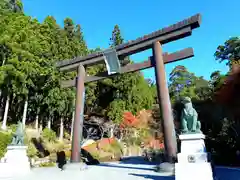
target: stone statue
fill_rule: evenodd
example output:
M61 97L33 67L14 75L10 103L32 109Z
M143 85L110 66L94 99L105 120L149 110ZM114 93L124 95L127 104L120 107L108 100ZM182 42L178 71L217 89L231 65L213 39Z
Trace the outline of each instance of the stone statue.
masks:
M16 145L20 146L24 145L24 135L23 126L21 122L19 120L16 132L13 134L13 138L11 144L11 145L15 145L16 147Z
M184 108L181 114L181 129L180 129L182 134L191 133L202 133L200 129L201 129L201 124L199 120L198 122L198 114L195 109L194 109L192 105L191 98L187 97L185 97L182 101Z

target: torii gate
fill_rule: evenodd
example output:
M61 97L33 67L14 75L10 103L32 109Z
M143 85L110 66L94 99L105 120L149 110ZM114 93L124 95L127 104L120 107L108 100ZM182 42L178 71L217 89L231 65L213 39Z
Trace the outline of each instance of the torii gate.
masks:
M164 143L168 162L172 163L176 158L177 148L175 131L172 111L166 77L164 64L192 57L194 56L192 48L187 48L177 52L170 54L162 52L162 44L163 44L184 38L191 35L193 29L200 27L201 19L201 14L196 14L196 15L177 23L134 40L117 46L113 49L109 49L104 51L93 53L84 57L78 57L68 60L59 61L56 65L61 71L72 71L77 70L78 74L76 78L72 80L62 82L62 87L71 87L76 86L77 89L76 94L75 116L73 130L71 162L80 162L80 142L82 138L83 119L81 118L81 114L84 104L82 103L84 98L84 84L90 82L99 80L120 74L137 71L153 67L155 67L156 80L158 100L159 100L159 105L162 116L162 124L164 136ZM153 56L149 57L148 60L141 63L129 64L121 67L118 59L122 59L127 56L152 48ZM104 62L105 61L108 71L100 73L94 76L87 76L85 70L84 65L88 66Z

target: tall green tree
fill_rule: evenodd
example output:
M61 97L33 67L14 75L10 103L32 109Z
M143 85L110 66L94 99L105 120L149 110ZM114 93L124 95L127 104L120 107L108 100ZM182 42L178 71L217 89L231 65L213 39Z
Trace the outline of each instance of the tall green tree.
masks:
M219 45L214 55L216 60L218 60L220 62L226 61L226 63L231 69L231 65L233 61L240 61L240 38L238 37L235 37L231 38L226 41L225 41L223 45Z
M186 67L182 66L176 66L172 71L170 74L170 79L169 77L170 83L169 89L170 93L170 96L175 100L181 97L182 96L187 96L194 97L195 95L194 91L195 81L196 78L195 78L194 74L189 72Z
M0 8L1 12L0 13L12 12L17 13L23 13L23 5L21 0L0 0Z
M155 95L156 97L155 91L153 91L150 85L147 80L144 79L143 75L139 72L135 72L133 73L121 74L117 76L112 79L112 90L113 90L112 94L114 98L114 100L110 103L107 114L110 118L111 119L117 123L121 122L122 118L122 115L124 111L129 111L133 113L137 113L139 110L143 109L147 109L151 108L155 100ZM118 25L116 25L113 30L111 40L111 44L109 44L113 47L122 44L124 40L121 34L120 29ZM124 61L120 61L123 66L126 63L122 63ZM130 60L126 59L124 59L128 61L131 62Z
M208 82L202 77L198 77L194 75L194 73L189 72L187 68L183 66L176 66L172 71L170 74L169 82L169 89L171 100L173 103L181 99L182 97L187 96L192 98L198 100L205 98L209 91Z
M112 47L122 44L124 42L124 38L123 40L120 29L118 25L115 25L113 30L112 33L112 37L110 39L110 46Z
M21 13L13 13L9 12L0 17L1 26L0 29L0 40L1 54L0 58L2 66L0 68L1 73L0 78L0 83L1 89L4 89L4 94L8 94L9 98L12 103L17 103L17 106L10 106L10 111L21 112L23 108L28 109L26 104L29 104L29 114L36 116L36 120L41 115L41 120L49 119L49 118L58 120L58 116L65 117L71 114L72 109L72 103L74 95L73 89L60 89L60 79L67 79L75 77L75 73L60 73L55 67L56 61L67 59L77 56L85 55L88 51L81 30L80 25L76 25L65 22L65 28L62 29L56 22L53 16L47 16L43 23L39 23L37 20L25 15ZM22 114L13 113L15 115L14 119L18 121ZM72 32L66 26L74 26ZM27 111L24 111L23 118L27 116Z
M12 95L14 99L15 98L22 98L26 100L28 98L29 88L35 87L34 81L35 77L37 77L44 68L44 66L41 66L40 62L42 62L42 57L37 54L41 52L41 48L47 50L48 48L44 41L41 37L38 30L34 29L39 25L35 20L31 20L31 18L22 14L16 14L18 13L11 14L11 13L6 16L4 27L7 31L3 31L1 35L0 43L3 48L8 50L4 52L9 53L3 55L3 66L0 67L1 75L1 81L0 83L5 92L8 96ZM41 44L42 46L38 45Z
M211 79L210 80L209 84L213 92L215 92L220 89L223 84L226 77L227 76L220 73L222 72L218 71L214 71L210 76Z
M110 39L110 47L114 48L114 47L124 43L124 38L122 36L120 28L118 25L115 25L113 31L112 30L112 35ZM131 62L129 56L126 57L121 59L118 60L120 60L120 64L123 65L125 65Z

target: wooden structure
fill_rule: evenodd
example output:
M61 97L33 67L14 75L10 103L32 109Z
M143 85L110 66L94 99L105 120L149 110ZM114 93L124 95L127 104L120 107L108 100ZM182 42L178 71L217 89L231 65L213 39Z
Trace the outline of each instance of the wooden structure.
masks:
M169 162L176 158L177 149L175 132L172 112L166 78L164 64L188 58L193 56L193 52L192 48L189 48L170 54L162 52L162 45L176 40L184 38L192 34L192 30L199 27L201 18L200 14L196 15L175 24L139 38L135 40L116 46L115 49L118 58L122 59L127 56L149 49L153 50L153 56L148 58L148 60L142 63L132 64L121 67L121 73L125 73L137 71L148 68L153 67L155 68L157 90L160 108L163 120L162 124L164 135L164 144L168 159ZM76 101L75 116L73 132L72 152L71 159L72 162L80 162L80 143L82 132L82 124L80 114L81 113L84 87L84 83L95 81L119 74L118 73L110 75L106 72L103 72L94 76L87 76L85 70L84 66L90 66L99 63L104 63L104 52L97 52L84 57L79 57L69 60L60 61L55 65L62 71L69 71L78 70L78 76L73 80L62 82L62 87L67 87L76 86L77 90L76 97Z
M163 58L164 64L166 64L181 60L192 57L194 56L192 48L187 48L180 51L175 52L170 54L166 53L163 54ZM121 73L126 73L133 72L150 68L155 66L155 64L153 60L153 57L151 56L145 61L141 63L130 64L122 67L121 69ZM100 80L111 77L112 77L118 74L108 75L108 74L107 70L106 72L102 72L94 76L86 76L84 82L87 83ZM64 81L62 81L61 86L64 88L71 87L75 86L77 81L77 77L72 80Z

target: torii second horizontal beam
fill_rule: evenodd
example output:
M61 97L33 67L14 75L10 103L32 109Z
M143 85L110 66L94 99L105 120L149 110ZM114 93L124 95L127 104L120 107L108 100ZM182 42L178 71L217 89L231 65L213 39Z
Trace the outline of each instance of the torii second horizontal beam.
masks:
M193 49L191 48L187 48L170 54L166 53L163 54L164 63L166 64L185 59L189 58L194 56ZM121 73L126 73L133 72L145 69L150 68L155 66L152 55L151 57L148 58L148 60L141 63L137 63L131 64L126 65L121 68ZM113 77L114 76L119 75L119 73L108 75L108 72L102 72L94 76L85 76L85 83L87 83L100 80L107 78ZM76 86L76 78L75 78L72 80L62 81L61 83L61 87L64 88L72 87Z

